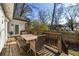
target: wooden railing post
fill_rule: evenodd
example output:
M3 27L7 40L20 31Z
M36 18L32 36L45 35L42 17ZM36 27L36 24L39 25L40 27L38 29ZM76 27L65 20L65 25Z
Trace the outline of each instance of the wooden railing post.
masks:
M58 35L58 50L59 52L57 53L62 53L62 40L61 35Z

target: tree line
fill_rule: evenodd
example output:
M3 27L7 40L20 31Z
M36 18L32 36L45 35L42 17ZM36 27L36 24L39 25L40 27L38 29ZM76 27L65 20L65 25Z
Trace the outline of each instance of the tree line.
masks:
M39 16L41 24L47 24L50 20L50 24L47 26L51 28L49 29L51 30L56 29L56 27L60 24L60 20L63 18L65 18L66 22L67 21L66 25L73 31L76 26L75 24L78 22L76 20L79 16L79 4L73 5L71 4L67 7L65 7L65 4L59 3L53 3L53 8L51 13L50 14L48 10L39 10L38 14L39 12ZM24 4L22 4L20 9L21 9L19 16L22 17L23 15L26 19L26 15L25 17L24 14L29 12L30 14L32 11L32 6L34 8L38 8L32 5L23 3ZM55 27L53 26L56 25ZM34 22L34 21L33 20L33 22ZM50 25L51 26L49 26L49 25Z

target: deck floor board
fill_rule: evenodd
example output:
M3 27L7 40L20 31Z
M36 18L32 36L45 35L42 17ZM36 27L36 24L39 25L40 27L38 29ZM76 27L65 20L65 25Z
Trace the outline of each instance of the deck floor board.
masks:
M26 54L28 53L24 53L26 52L22 49L20 48L19 47L17 43L17 41L13 36L11 39L10 37L4 46L4 49L3 47L2 51L0 55L3 56L30 56L30 53ZM54 53L49 51L49 50L44 47L38 52L39 57L40 56L54 56L55 54ZM65 55L63 54L62 54L60 55ZM26 48L26 47L25 46L25 48ZM21 50L22 50L22 51L21 52Z
M20 52L18 46L16 42L16 39L14 38L9 38L5 45L4 46L3 50L2 48L1 56L20 56Z

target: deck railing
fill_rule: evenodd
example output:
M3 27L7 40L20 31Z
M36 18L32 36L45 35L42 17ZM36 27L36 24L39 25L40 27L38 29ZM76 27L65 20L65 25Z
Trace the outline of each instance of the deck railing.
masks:
M63 50L67 55L68 53L68 47L67 43L72 44L70 45L74 44L78 44L79 46L79 33L65 32L61 32L51 31L53 32L49 31L28 31L33 34L38 34L36 35L41 34L46 34L47 41L48 40L52 39L54 41L55 39L56 42L55 43L59 51L60 54Z
M77 33L72 33L66 32L62 32L62 39L66 41L67 42L74 44L79 44L79 34Z

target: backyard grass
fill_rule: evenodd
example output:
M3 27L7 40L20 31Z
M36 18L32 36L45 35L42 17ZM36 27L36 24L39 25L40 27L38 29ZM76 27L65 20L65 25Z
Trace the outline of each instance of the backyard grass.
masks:
M79 51L74 50L70 49L69 48L69 52L71 55L78 56L79 56Z

